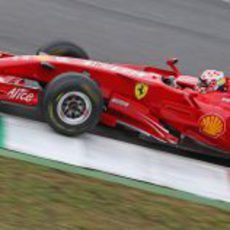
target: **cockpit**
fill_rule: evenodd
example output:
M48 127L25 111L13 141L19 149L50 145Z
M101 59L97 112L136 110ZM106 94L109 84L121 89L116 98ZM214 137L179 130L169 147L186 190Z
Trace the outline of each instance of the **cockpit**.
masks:
M203 93L218 91L224 92L228 90L226 89L227 85L227 80L223 72L215 70L205 70L201 75L201 76L197 78L192 76L182 75L177 76L179 77L172 76L162 77L162 81L169 86L181 89L189 88L195 91L197 91Z

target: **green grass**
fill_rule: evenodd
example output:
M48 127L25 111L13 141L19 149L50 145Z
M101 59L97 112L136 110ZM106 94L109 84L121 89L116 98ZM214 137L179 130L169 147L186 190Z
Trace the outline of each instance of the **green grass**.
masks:
M41 229L52 229L57 230L74 229L117 229L115 230L124 229L157 229L161 230L168 229L219 229L230 229L230 212L181 200L158 195L99 180L60 171L49 168L11 159L0 157L0 230L10 229L28 229L32 230Z

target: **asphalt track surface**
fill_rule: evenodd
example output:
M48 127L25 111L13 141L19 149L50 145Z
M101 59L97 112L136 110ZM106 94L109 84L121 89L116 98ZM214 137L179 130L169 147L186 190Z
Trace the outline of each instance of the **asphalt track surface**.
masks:
M183 73L198 76L204 69L213 68L221 70L230 75L230 4L219 0L13 0L0 0L0 50L10 51L19 54L33 54L38 47L54 40L69 40L75 42L85 48L93 59L109 62L122 63L152 64L162 66L167 57L178 57L180 61L179 65ZM125 132L115 131L101 127L100 133L120 139L131 141L130 137ZM16 113L39 119L39 115L25 111L17 110ZM8 112L15 112L14 108L7 108ZM143 144L135 139L138 143Z

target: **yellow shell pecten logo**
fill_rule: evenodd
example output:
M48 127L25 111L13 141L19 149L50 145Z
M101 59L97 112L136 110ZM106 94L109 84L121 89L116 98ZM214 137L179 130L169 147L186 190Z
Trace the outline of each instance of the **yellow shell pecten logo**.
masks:
M200 131L206 135L210 136L214 138L216 138L220 136L224 133L225 129L225 123L223 119L220 116L216 115L206 115L201 118L199 123L200 129Z
M147 87L149 86L143 83L137 83L135 87L135 97L139 100L143 98L147 95L149 87Z

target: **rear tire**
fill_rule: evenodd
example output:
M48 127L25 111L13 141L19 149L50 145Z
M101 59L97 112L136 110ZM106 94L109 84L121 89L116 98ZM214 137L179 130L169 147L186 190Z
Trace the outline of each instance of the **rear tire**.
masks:
M69 73L62 74L49 83L46 89L44 97L43 110L47 121L50 126L56 131L62 134L69 136L74 136L88 131L95 127L99 121L100 117L103 107L103 101L101 92L99 88L95 82L91 79L81 74L71 72Z
M52 42L38 49L36 53L38 55L42 53L49 54L47 55L59 56L70 57L84 59L89 59L89 56L85 50L79 46L71 42L65 41L54 41L56 42Z

